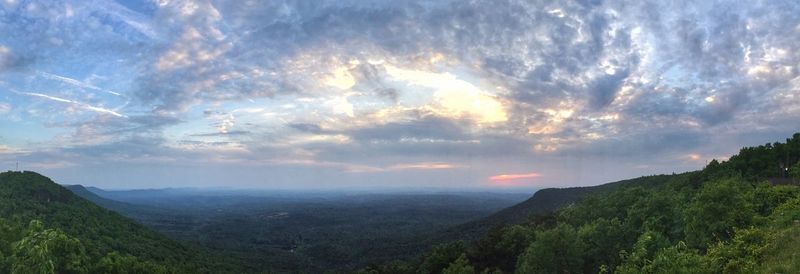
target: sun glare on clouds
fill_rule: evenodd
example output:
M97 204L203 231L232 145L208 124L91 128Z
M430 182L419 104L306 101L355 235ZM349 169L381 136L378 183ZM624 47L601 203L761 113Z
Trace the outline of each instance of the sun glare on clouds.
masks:
M384 65L389 76L397 80L404 81L412 85L433 89L433 98L427 108L440 115L451 118L459 118L466 117L471 118L481 123L494 123L507 121L508 117L503 104L492 94L480 89L473 84L459 78L455 75L450 73L439 73L401 68L390 65Z
M352 88L356 84L356 80L353 76L349 71L348 67L343 66L335 69L330 76L324 79L324 83L330 86L335 87L339 89L346 90Z

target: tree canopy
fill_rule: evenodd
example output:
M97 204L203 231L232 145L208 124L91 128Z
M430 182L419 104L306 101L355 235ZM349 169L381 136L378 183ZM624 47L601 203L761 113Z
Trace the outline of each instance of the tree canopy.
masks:
M476 273L784 273L800 271L800 262L795 258L800 250L800 188L796 185L772 185L769 180L775 178L798 177L800 170L800 134L796 134L785 142L745 148L727 161L712 160L703 170L659 177L644 177L627 181L620 187L594 193L576 203L548 215L556 222L541 222L548 219L533 215L527 224L495 228L483 238L463 247L447 245L437 247L420 261L426 263L435 259L437 268L442 269L449 264L452 268L467 269L470 265ZM393 270L414 269L415 260ZM516 239L516 244L505 243L503 239Z

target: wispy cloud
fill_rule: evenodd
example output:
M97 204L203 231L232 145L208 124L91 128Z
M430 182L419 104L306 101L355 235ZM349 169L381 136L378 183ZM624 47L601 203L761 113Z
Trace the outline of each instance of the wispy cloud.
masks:
M5 114L9 112L12 108L10 104L2 102L0 102L0 114Z
M67 77L53 74L39 71L38 74L45 78L59 81L81 88L85 89L89 89L106 93L118 96L123 96L122 94L112 91L103 89L85 82L74 79Z
M386 172L409 171L413 170L422 171L426 171L445 170L462 168L462 165L440 162L419 162L417 163L406 163L394 164L383 167L378 167L366 165L345 165L345 171L352 173L363 173Z
M420 163L396 164L388 167L389 170L430 170L451 169L460 168L460 165L453 164L440 162L424 162Z
M14 93L36 97L69 104L82 108L82 109L99 113L112 115L118 117L127 118L127 116L119 113L112 110L100 107L94 106L84 103L67 99L61 98L40 93L26 92L16 92Z
M548 184L591 184L647 172L684 171L700 167L712 155L728 155L741 146L780 140L795 130L800 111L800 34L800 1L735 2L729 1L647 1L330 1L309 5L302 2L283 0L241 3L212 0L115 2L111 1L32 1L3 3L7 18L0 27L0 87L27 92L0 98L0 124L15 130L0 132L0 141L12 143L31 153L57 147L41 158L77 157L82 161L108 165L164 158L165 170L184 161L211 169L212 162L248 166L254 181L287 178L309 186L328 180L353 182L366 178L388 181L400 172L407 181L421 181L445 174L464 184L511 184L543 181L533 173L497 174L530 166L547 171ZM61 109L43 100L70 106Z

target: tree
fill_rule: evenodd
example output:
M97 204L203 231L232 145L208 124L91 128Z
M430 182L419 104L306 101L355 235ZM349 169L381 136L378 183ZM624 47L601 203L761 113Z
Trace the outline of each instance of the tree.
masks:
M739 230L733 240L729 242L720 242L710 247L707 253L707 264L712 271L716 273L756 273L758 263L762 256L771 235L763 229L751 228Z
M560 224L554 228L537 234L536 239L525 251L520 257L517 264L517 273L581 273L583 264L582 254L583 252L583 246L577 232L572 226L564 224Z
M534 236L534 228L529 226L517 225L513 225L505 227L493 229L482 239L478 241L469 248L467 254L472 265L479 269L495 269L507 272L513 272L518 258L530 244L533 240Z
M465 254L462 253L459 257L446 268L442 272L442 274L474 274L475 272L473 267L469 263L467 259Z
M799 161L789 169L789 175L795 180L800 180L800 161Z
M616 273L626 274L627 273L641 273L643 268L653 259L658 251L670 245L668 239L660 233L651 231L647 231L638 237L637 241L629 252L623 250L621 253L622 264L616 269Z
M711 273L703 268L703 257L694 250L687 247L683 242L680 242L675 246L659 250L656 254L654 259L646 264L640 273L661 273L665 274L682 273L690 274L703 273Z
M704 250L708 245L720 240L727 240L732 238L734 229L744 227L751 223L754 214L752 205L747 199L749 184L736 179L725 179L706 183L698 194L694 198L686 213L687 219L685 232L687 241L691 246Z
M10 256L13 252L14 243L20 240L24 234L24 230L17 225L16 223L10 222L5 219L0 218L0 273L11 273L11 260Z
M131 255L122 255L116 252L110 252L99 261L94 272L103 273L135 274L153 273L157 274L162 273L168 273L165 267L149 262L143 262Z
M430 254L428 255L420 266L418 273L440 273L444 268L448 267L450 263L459 258L465 250L465 244L461 241L458 241L450 243L435 246Z
M79 241L66 235L62 231L55 229L44 229L43 224L39 221L34 220L30 224L27 232L27 236L14 244L12 259L11 272L16 273L86 273L87 270L85 266L88 259L82 246Z
M627 248L632 242L627 239L631 233L627 232L621 221L615 218L611 220L601 218L587 224L578 229L578 234L584 246L583 255L584 266L583 271L585 273L597 272L603 265L614 267L619 264L619 257L616 251Z

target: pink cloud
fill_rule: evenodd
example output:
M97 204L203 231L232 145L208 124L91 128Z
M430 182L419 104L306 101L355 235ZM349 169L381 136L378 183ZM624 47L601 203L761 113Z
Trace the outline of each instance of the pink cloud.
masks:
M540 173L532 172L531 173L513 174L501 174L492 176L488 178L490 185L497 186L523 186L531 184L537 178L542 176Z

